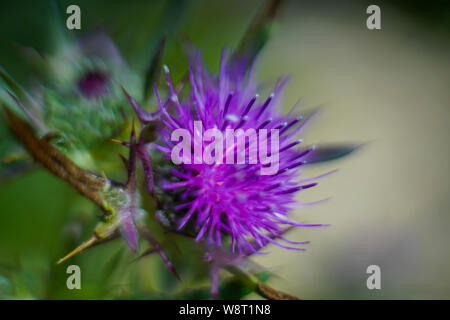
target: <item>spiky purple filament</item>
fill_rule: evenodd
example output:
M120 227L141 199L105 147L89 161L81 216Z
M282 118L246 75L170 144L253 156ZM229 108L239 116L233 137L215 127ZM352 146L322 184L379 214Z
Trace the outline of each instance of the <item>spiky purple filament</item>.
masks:
M245 164L200 164L180 164L178 169L171 171L178 181L166 182L162 187L171 192L179 192L184 202L174 208L185 215L179 220L178 229L182 228L191 220L197 232L196 241L204 239L211 244L222 245L224 235L230 235L232 251L245 252L255 252L269 242L286 249L301 250L305 249L280 244L279 239L292 244L298 244L277 236L283 231L283 226L288 225L300 227L319 226L295 222L288 217L292 206L295 202L294 193L312 187L317 183L300 184L296 179L299 167L306 162L301 159L313 149L294 150L301 141L292 139L309 119L282 117L277 111L280 93L286 81L281 82L267 98L261 102L255 93L256 84L239 64L231 65L223 57L218 79L211 76L204 70L197 58L195 71L191 60L189 75L191 87L190 98L180 101L172 85L167 66L165 72L170 96L166 103L162 104L157 91L156 96L159 103L165 127L162 131L162 140L166 146L154 146L169 156L174 145L171 140L171 132L180 128L188 130L193 138L200 133L195 131L194 121L201 121L204 129L219 128L223 133L227 128L238 129L274 129L280 130L279 171L273 175L260 175L261 163L249 164L247 159ZM248 153L253 146L247 142L243 152ZM167 107L175 107L176 117L169 113ZM266 140L271 141L270 133Z

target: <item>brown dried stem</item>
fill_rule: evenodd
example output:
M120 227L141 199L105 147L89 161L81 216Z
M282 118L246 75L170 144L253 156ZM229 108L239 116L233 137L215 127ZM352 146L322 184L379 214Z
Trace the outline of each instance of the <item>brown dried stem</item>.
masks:
M54 146L47 139L39 138L30 125L12 112L6 107L4 107L8 125L13 134L20 140L27 150L37 162L41 164L56 176L67 182L80 192L84 196L91 200L102 209L106 214L110 212L104 205L101 193L105 185L105 180L85 172Z

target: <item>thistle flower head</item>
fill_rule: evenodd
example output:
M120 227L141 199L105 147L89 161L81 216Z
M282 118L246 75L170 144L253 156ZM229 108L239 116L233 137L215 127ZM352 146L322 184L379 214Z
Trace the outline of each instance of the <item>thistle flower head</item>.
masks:
M108 141L125 127L128 121L127 116L131 111L118 83L125 82L136 92L141 89L137 75L129 69L116 48L112 40L104 32L95 32L76 41L63 41L54 45L58 48L50 55L39 55L32 49L24 48L30 57L30 52L34 53L34 61L39 67L31 85L24 89L18 84L4 71L0 69L0 75L5 81L8 86L4 102L17 110L18 106L27 116L40 135L51 133L58 133L58 139L53 140L60 150L67 154L84 168L97 169L98 165L92 158L92 151L103 143Z
M308 119L280 114L280 96L286 80L278 82L271 93L264 98L257 96L258 84L242 63L233 63L224 55L221 61L219 76L214 76L208 73L202 65L199 57L195 57L195 64L191 62L189 71L190 85L189 98L180 101L170 80L168 68L165 68L170 98L163 104L158 98L165 126L161 133L164 146L155 146L170 156L175 144L171 139L171 133L178 129L186 129L194 138L199 135L198 122L205 130L212 129L218 130L226 136L226 129L256 130L267 129L267 137L254 145L247 140L244 148L238 148L236 141L230 146L224 143L221 152L224 160L217 162L217 149L215 149L216 162L210 164L195 162L197 155L193 143L188 147L192 149L190 162L181 163L172 169L172 179L163 184L164 189L176 195L179 202L174 208L181 216L177 226L180 230L190 222L196 232L196 241L205 240L208 244L222 245L225 239L231 239L231 250L244 254L255 252L269 242L284 248L298 250L304 249L284 244L283 241L292 244L302 244L287 240L280 235L285 226L295 226L300 227L315 226L294 221L288 216L295 202L294 195L302 190L315 186L310 180L297 180L300 168L305 162L304 157L312 152L312 148L297 149L301 141L294 139ZM268 167L268 163L250 161L250 156L254 148L261 148L262 144L270 145L268 156L278 154L278 161L276 169L272 174L263 175L261 170ZM226 154L235 151L234 163L225 162ZM209 143L202 143L202 154L211 152ZM278 136L279 145L276 151L271 143ZM241 155L245 159L243 163L235 162ZM172 106L176 112L172 115L168 110Z

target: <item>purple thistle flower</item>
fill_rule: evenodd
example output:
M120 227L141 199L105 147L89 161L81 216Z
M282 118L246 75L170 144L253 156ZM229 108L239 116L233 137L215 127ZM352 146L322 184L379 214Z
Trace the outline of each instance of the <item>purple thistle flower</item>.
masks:
M297 180L300 167L305 163L304 158L312 152L313 148L295 149L302 142L293 138L302 129L309 118L295 118L290 115L283 116L279 112L280 95L287 80L283 79L277 83L272 93L266 99L260 99L256 92L258 84L246 70L245 63L230 63L225 54L222 58L218 77L210 75L201 64L200 57L196 56L194 65L191 58L189 70L190 85L189 98L180 101L169 77L169 70L165 66L165 70L169 92L169 97L166 103L162 103L156 91L164 125L161 136L164 146L153 145L170 157L172 148L176 145L171 141L171 132L177 129L189 130L192 138L196 136L194 121L201 121L204 130L215 128L224 133L227 128L238 129L277 129L279 133L279 169L274 175L261 175L260 170L264 165L260 163L250 165L247 155L245 164L208 164L182 163L171 171L176 181L165 182L162 187L171 192L180 192L181 202L174 208L184 216L178 222L178 229L182 229L188 222L192 222L196 233L196 241L205 240L209 244L221 246L225 237L230 235L232 251L244 254L257 251L269 243L288 249L304 251L304 249L284 244L280 241L295 245L300 243L293 242L279 236L286 226L307 227L322 226L296 222L289 218L289 214L295 202L294 197L297 192L316 186L315 182ZM168 107L174 107L176 116L168 112ZM252 146L247 143L244 150L247 154ZM268 145L271 139L270 134L267 139ZM207 146L202 146L204 152Z

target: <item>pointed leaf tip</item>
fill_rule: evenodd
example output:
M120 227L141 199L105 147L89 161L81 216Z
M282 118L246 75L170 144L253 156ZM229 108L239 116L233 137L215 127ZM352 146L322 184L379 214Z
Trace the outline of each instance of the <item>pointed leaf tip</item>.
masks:
M313 164L318 163L335 160L341 158L350 154L354 152L359 149L364 144L360 143L341 143L339 144L327 144L315 146L313 150L305 157L306 164Z
M72 257L97 243L98 240L97 237L93 236L81 244L76 248L68 254L62 258L57 261L57 264L60 264Z
M143 109L137 101L129 95L129 93L125 90L123 86L121 86L121 88L127 99L133 108L137 116L142 123L148 123L148 122L156 120L158 117L159 112L151 113Z

